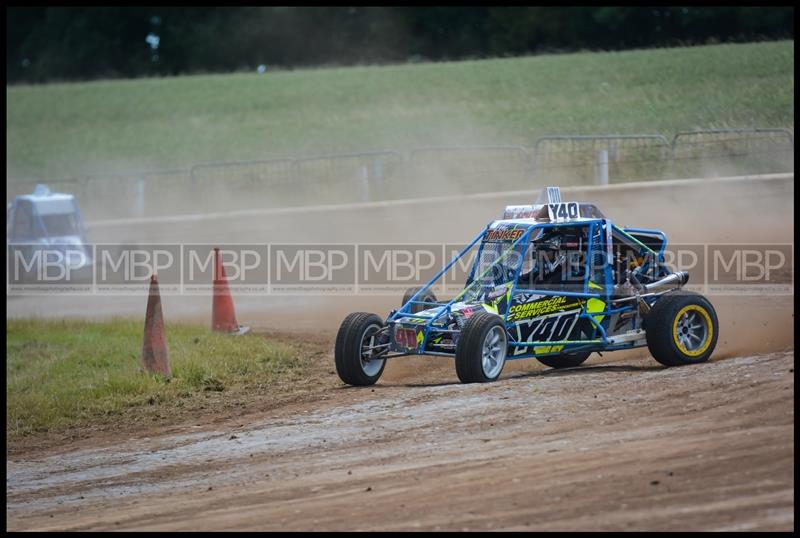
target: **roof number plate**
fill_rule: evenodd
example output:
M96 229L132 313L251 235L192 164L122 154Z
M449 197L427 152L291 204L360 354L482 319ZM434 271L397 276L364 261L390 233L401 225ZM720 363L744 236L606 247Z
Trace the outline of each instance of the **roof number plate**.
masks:
M576 202L567 202L563 203L548 203L548 211L551 222L559 222L579 218L580 214L579 209L579 204Z

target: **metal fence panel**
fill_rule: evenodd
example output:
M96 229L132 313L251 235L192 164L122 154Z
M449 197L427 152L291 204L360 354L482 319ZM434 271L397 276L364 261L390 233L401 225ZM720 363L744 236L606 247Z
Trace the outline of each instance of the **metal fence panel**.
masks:
M675 161L674 172L677 177L703 177L760 173L794 172L794 144L793 133L789 129L773 128L739 128L737 129L713 129L678 132L673 138L672 143Z
M218 211L232 208L249 208L272 207L279 205L278 200L291 195L296 177L294 162L290 159L268 159L260 160L205 163L191 167L191 189L189 195L197 211Z
M522 188L530 185L532 160L529 150L521 146L442 146L411 149L405 185L414 185L418 191L430 194L443 194L481 192L488 190L510 190Z
M644 180L794 171L794 142L792 130L773 128L687 130L676 134L671 141L658 134L607 135L556 135L540 137L532 150L521 146L449 146L416 148L405 154L391 150L280 159L203 163L189 169L88 175L57 181L7 181L7 203L17 195L31 192L37 183L46 183L53 192L75 193L88 220L169 215L241 209L392 199L532 188L546 185L579 185Z
M283 184L291 183L295 176L294 163L291 159L271 159L267 160L259 160L205 163L193 166L190 173L194 186L204 186L218 182L223 182L232 188L248 188L259 185L277 186Z
M178 204L182 199L181 195L189 186L189 170L150 171L86 175L79 178L80 189L72 191L78 198L85 216L90 219L109 219L119 217L146 217L174 213L179 208Z
M318 156L295 160L295 170L300 187L307 193L314 193L326 200L337 201L363 201L376 200L385 198L387 185L403 167L405 160L401 153L393 151L378 151L348 154Z
M620 182L640 180L662 179L667 175L670 162L672 158L672 146L664 135L650 134L633 134L631 135L557 135L540 137L536 140L534 153L535 157L534 168L537 181L563 185L583 185L601 183L604 175L610 182Z

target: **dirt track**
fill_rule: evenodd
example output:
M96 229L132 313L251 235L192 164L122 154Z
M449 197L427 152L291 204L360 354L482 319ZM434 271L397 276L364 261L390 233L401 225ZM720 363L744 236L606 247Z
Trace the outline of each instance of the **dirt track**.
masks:
M509 364L498 384L459 386L450 359L403 359L389 365L379 385L371 389L340 388L322 391L303 402L212 426L199 420L175 432L144 438L123 434L7 461L7 529L326 530L508 529L563 530L792 530L794 526L794 362L793 295L769 297L731 295L712 297L720 318L720 343L709 364L664 370L642 350L592 357L583 368L553 372L530 360ZM579 197L597 202L610 216L627 215L624 223L663 228L674 242L793 243L793 178L761 185L742 182L658 185L641 192L626 187ZM332 241L341 236L353 241L412 241L415 230L390 225L409 209L372 208L355 213L301 215L308 226L288 227L286 215L259 215L206 225L207 241ZM256 327L315 329L315 339L333 341L332 331L346 312L357 310L384 312L395 305L397 297L315 298L299 301L282 298L236 298L240 320ZM142 315L142 298L56 298L9 298L9 316L77 316ZM467 200L440 225L438 241L461 241L505 203L520 203L495 195ZM207 319L208 300L201 297L172 297L165 300L166 319ZM163 241L199 241L197 222L138 230L145 241L168 229ZM329 347L326 363L334 369ZM718 204L703 205L714 196Z
M794 356L791 352L717 360L694 367L662 369L651 359L591 359L586 367L558 372L528 364L527 371L511 372L495 385L457 385L448 363L432 370L424 384L402 375L404 382L388 381L372 389L336 389L315 401L235 422L211 432L186 427L184 433L149 439L131 439L25 461L8 461L7 500L8 529L146 530L333 530L500 529L793 530L793 438Z

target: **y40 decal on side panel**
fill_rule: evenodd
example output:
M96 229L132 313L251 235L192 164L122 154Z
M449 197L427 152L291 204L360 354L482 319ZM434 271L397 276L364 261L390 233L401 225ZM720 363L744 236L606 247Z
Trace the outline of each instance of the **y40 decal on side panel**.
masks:
M516 333L516 340L519 342L552 342L566 340L577 322L581 310L577 309L563 312L560 312L530 320L518 322L513 326ZM513 355L518 355L534 351L529 347L519 346L515 346Z

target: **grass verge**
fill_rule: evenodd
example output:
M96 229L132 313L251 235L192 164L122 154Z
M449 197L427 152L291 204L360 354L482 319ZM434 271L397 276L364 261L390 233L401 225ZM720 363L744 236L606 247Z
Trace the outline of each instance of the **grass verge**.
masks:
M257 334L234 337L213 333L201 325L168 324L166 328L173 377L169 380L140 371L139 361L143 329L141 321L117 320L103 322L26 320L7 320L7 444L12 450L29 442L35 444L43 438L81 438L96 430L117 430L175 423L183 419L248 407L252 404L261 407L280 397L290 397L325 382L321 372L329 370L323 345L295 344L287 338L280 340Z

